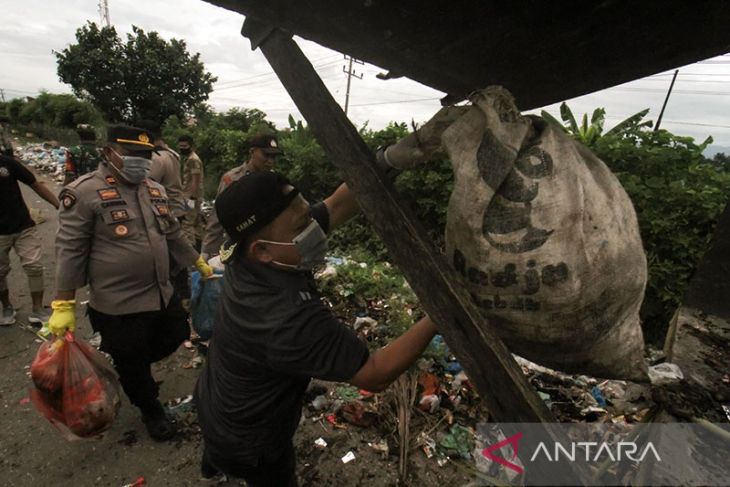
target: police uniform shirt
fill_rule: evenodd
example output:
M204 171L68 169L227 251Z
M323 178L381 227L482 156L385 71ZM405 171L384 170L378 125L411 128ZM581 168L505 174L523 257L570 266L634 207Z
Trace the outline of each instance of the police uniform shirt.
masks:
M322 301L310 272L288 272L235 256L226 266L225 277L218 308L214 336L209 347L208 362L196 384L196 398L198 415L207 448L219 462L234 462L239 466L253 461L260 452L284 447L290 442L299 421L304 392L311 378L335 381L350 380L368 359L368 349L352 330L337 319ZM313 215L326 231L328 225L328 213L323 203L313 206Z
M203 190L204 172L202 162L199 157L195 152L191 152L190 154L181 156L180 163L182 167L182 181L183 193L186 198L193 198L199 200L203 197ZM200 176L200 183L197 191L194 195L192 190L193 186L192 178L195 174Z
M207 219L206 232L202 244L202 252L210 256L217 255L226 238L225 231L219 221L216 212L212 211ZM221 178L217 191L217 196L231 184L250 172L246 163L245 163L226 172Z
M106 164L102 164L98 170L83 176L67 186L60 195L59 227L56 238L57 269L56 282L57 290L75 290L89 283L90 290L90 307L105 314L116 315L159 310L168 303L174 291L169 281L169 252L177 261L186 266L194 264L198 255L182 235L178 221L172 216L165 190L160 184L148 179L138 185L129 185L119 180Z
M165 146L164 147L156 146L155 151L152 155L152 162L149 177L164 186L168 197L173 216L178 217L184 216L186 212L186 208L182 188L179 158L176 153Z

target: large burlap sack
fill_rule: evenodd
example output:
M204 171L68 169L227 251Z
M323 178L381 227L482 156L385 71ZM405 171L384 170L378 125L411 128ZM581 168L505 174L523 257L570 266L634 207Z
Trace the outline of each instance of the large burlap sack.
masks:
M453 164L455 186L449 203L446 231L447 258L465 280L473 297L512 352L528 359L562 371L611 378L646 380L647 369L643 357L643 339L638 315L647 279L646 260L632 203L615 176L591 151L539 117L520 115L509 92L493 86L472 96L471 107L443 132L441 139Z

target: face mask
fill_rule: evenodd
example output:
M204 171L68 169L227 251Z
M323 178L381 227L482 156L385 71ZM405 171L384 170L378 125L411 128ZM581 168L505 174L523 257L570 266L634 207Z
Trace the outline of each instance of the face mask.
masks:
M131 184L137 185L143 182L150 172L151 160L146 158L131 156L122 156L112 149L112 150L117 156L121 158L124 164L120 171L110 160L109 164L119 175Z
M291 243L285 242L278 242L263 240L259 240L260 242L278 245L287 245L296 247L301 257L300 263L296 265L287 264L276 261L271 262L279 266L304 271L310 271L318 265L324 263L327 249L327 244L326 235L316 220L310 223L300 234L295 237Z

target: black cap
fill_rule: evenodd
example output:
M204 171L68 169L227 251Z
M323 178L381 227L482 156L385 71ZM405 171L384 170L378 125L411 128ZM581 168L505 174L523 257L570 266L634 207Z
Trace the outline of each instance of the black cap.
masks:
M107 142L118 144L130 151L137 152L143 151L148 152L154 150L153 140L148 131L136 127L119 125L107 127Z
M282 152L279 148L278 141L276 137L272 135L268 134L260 134L255 135L250 141L250 147L262 149L265 153L270 154L281 154Z
M157 138L161 136L161 124L153 120L146 119L135 122L135 126L140 128L148 132L152 139L152 143Z
M263 228L284 211L299 193L283 175L269 171L248 173L240 179L234 182L217 197L215 203L215 211L221 224L230 238L237 243L252 235Z

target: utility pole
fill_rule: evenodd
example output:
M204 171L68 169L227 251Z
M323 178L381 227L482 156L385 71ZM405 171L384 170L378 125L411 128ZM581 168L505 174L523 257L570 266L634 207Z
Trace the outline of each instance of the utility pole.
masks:
M4 89L1 89L0 87L0 97L3 103L4 102L6 101L4 93Z
M345 101L344 112L347 116L348 111L351 82L352 77L359 79L363 79L363 73L357 74L353 69L353 63L357 64L364 65L364 62L355 59L350 56L344 55L344 60L349 61L349 65L347 69L343 66L343 71L347 76L346 100Z
M110 17L109 13L108 0L99 0L98 6L102 27L111 27Z
M655 133L659 129L665 109L666 107L671 93L676 79L679 71L677 68L674 73L671 83L666 96L654 129Z

